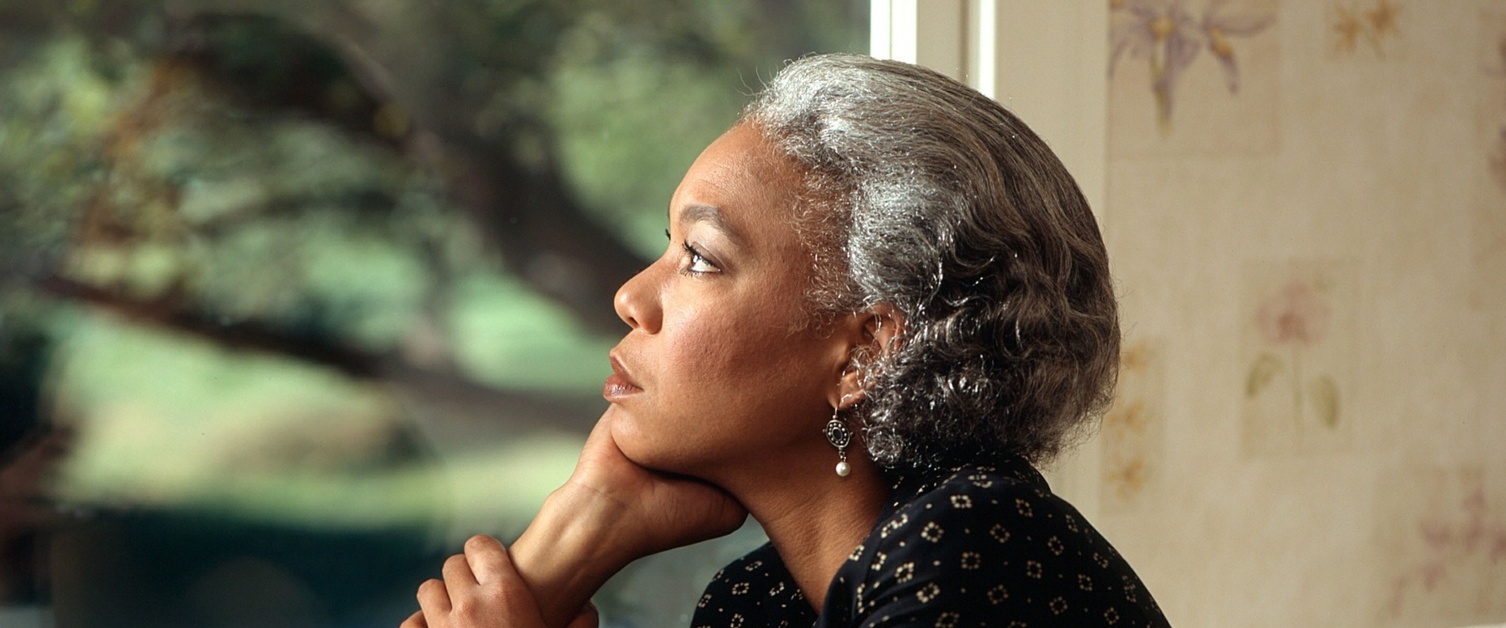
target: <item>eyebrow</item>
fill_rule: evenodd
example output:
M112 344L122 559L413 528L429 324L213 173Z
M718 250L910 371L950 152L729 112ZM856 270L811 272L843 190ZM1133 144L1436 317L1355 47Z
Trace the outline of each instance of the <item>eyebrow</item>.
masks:
M725 235L736 244L745 246L746 240L741 231L727 221L719 208L709 205L693 204L685 207L679 215L679 220L685 225L701 222L707 223Z

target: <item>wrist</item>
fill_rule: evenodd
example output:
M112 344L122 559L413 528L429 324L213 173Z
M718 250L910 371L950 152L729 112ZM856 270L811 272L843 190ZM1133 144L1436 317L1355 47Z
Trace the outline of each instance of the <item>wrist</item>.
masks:
M631 545L615 537L621 529L613 523L620 519L624 506L588 489L567 483L549 495L539 513L509 550L514 563L536 598L549 626L562 626L569 622L605 582L628 564L639 557Z

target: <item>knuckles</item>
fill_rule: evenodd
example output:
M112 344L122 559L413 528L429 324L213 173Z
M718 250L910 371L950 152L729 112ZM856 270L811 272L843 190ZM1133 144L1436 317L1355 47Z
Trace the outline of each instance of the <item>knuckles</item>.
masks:
M482 602L471 597L467 596L453 601L450 616L463 622L473 622L480 619L483 615L483 610L485 606Z
M492 547L497 542L487 535L477 534L468 538L463 547L467 553L475 552Z
M417 594L420 599L440 595L445 595L445 587L443 582L437 579L431 578L421 583L417 590Z
M444 580L430 578L419 585L417 595L422 605L433 607L428 610L439 613L440 626L476 626L493 624L500 617L521 617L536 616L538 611L526 586L513 572L505 549L493 538L483 535L475 535L466 540L463 553L449 556L443 566ZM471 573L471 563L479 559L485 564L500 562L502 577L459 587L458 582L472 582L463 574ZM421 611L402 623L402 628L434 628ZM486 573L496 573L492 568L486 568Z

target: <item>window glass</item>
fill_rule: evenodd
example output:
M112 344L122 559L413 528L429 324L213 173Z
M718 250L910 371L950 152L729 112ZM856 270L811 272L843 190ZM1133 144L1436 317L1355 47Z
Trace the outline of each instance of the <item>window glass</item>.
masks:
M662 249L665 207L681 173L783 61L813 51L862 50L867 44L867 2L634 0L295 1L0 0L0 481L0 625L393 626L415 609L414 591L470 533L515 537L550 490L567 477L586 432L600 413L606 351L626 329L610 308L614 289ZM721 564L763 541L754 527L727 538L637 562L597 596L606 625L684 625L704 583Z

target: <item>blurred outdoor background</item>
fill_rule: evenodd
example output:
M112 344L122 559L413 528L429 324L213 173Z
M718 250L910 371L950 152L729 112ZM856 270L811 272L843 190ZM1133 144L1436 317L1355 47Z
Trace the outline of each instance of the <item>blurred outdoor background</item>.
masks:
M784 60L809 52L867 49L868 0L707 2L687 0L326 0L0 0L0 624L8 626L394 626L416 608L413 591L472 532L516 536L546 494L567 477L585 433L605 406L599 395L609 349L625 329L610 307L615 288L662 249L665 206L683 170ZM761 539L753 528L725 540L639 562L597 599L609 626L682 625L710 572Z

